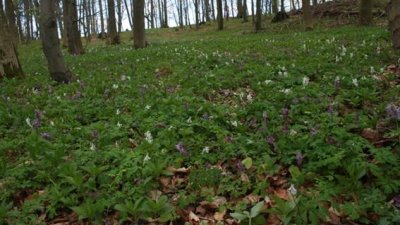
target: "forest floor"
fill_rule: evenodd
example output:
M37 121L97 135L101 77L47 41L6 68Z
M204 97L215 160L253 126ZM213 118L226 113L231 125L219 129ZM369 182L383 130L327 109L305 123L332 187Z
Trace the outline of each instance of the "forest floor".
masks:
M86 55L78 56L65 55L67 63L78 80L68 85L57 85L50 80L39 43L20 46L20 59L27 78L16 80L4 80L0 86L0 224L239 224L332 224L400 224L400 79L399 58L392 50L388 31L380 26L362 28L350 24L355 18L325 19L312 32L303 32L300 22L294 18L280 24L268 24L264 32L254 33L250 22L228 21L225 31L217 32L214 25L204 25L199 31L167 29L147 31L149 47L135 51L129 33L124 33L122 45L108 46L98 39L85 44Z

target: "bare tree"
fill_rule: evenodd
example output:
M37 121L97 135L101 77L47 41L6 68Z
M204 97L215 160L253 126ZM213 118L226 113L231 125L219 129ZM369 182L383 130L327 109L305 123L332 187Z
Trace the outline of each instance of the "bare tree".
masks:
M117 0L117 10L118 24L117 29L118 27L117 31L118 29L118 33L121 33L122 29L122 0Z
M389 27L391 31L392 35L392 39L393 43L395 49L400 49L400 1L398 0L391 0L389 3L387 8L389 17Z
M216 0L217 4L217 16L218 26L218 30L223 30L223 17L222 0Z
M8 21L8 25L11 36L14 43L17 44L19 39L18 36L18 31L16 23L16 19L15 8L14 4L12 0L5 0L5 7L6 17Z
M168 7L167 3L168 4L167 0L164 0L163 8L164 14L164 21L163 19L164 24L163 28L167 28L169 27L168 24Z
M359 10L360 12L359 17L359 21L360 25L366 26L371 25L372 21L372 0L362 0L360 1Z
M135 0L134 3L134 47L137 48L144 48L146 44L145 37L145 31L144 12L144 0Z
M108 30L109 40L109 44L119 44L120 42L119 34L118 34L116 25L115 8L115 4L114 0L108 0Z
M68 52L71 54L76 55L80 55L84 53L80 35L78 28L77 7L76 0L63 0L64 14L63 18L64 20L64 24L66 33L66 37L68 45Z
M72 78L72 74L67 68L65 64L63 56L61 51L58 37L56 17L56 1L52 0L41 0L40 9L41 17L40 15L41 38L42 39L43 51L48 63L48 67L50 75L55 81L62 83L67 83L71 82Z
M278 12L278 0L271 0L272 8L272 13L275 14Z
M313 29L312 20L312 15L310 3L310 0L302 0L303 14L303 19L305 30L311 30Z
M0 0L0 57L0 79L7 77L14 77L23 76L23 74L18 57L16 49L15 44L12 40L12 35L8 25L7 24L7 20L3 10L2 0Z
M255 28L256 32L260 31L261 29L262 11L261 0L256 0L256 15Z
M199 0L194 0L195 14L195 24L197 30L199 27Z
M105 30L104 19L103 4L103 0L99 0L98 3L99 1L100 20L101 32L100 36L101 38L105 38Z

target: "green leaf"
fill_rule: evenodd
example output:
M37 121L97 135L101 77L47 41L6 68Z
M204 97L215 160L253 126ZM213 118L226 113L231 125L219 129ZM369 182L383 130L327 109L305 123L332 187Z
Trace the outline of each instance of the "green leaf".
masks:
M252 158L248 157L246 158L242 161L242 164L246 167L244 168L249 169L251 168L253 163Z
M250 213L250 217L253 218L257 216L261 211L264 205L264 202L260 202L258 203L254 206L251 209Z
M240 213L230 213L231 217L234 217L232 218L236 219L240 221L245 219L248 217L244 214Z

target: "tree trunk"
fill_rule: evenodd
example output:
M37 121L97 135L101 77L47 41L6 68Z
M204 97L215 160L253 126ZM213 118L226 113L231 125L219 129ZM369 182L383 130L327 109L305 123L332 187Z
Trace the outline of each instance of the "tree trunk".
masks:
M194 2L195 12L195 26L197 30L199 27L199 0L195 0Z
M60 47L57 30L56 13L56 1L52 0L41 0L40 9L41 14L40 21L42 45L43 45L43 51L48 63L48 67L50 75L54 80L60 83L69 83L72 79L72 74L67 68L65 64L64 59Z
M278 0L271 0L272 2L272 13L275 14L278 12Z
M146 44L145 41L145 30L144 11L144 0L134 0L134 47L137 48L144 48Z
M212 19L215 20L216 20L215 11L214 0L211 0L210 5L211 5L211 9Z
M65 29L66 31L66 35L68 46L68 52L73 55L80 55L84 53L80 35L78 28L77 7L76 0L63 0L64 12L63 16Z
M262 14L261 0L256 0L256 17L255 28L256 32L260 31L261 30Z
M26 31L25 40L26 42L30 42L31 40L31 33L30 18L31 20L30 11L30 1L28 0L24 0L23 5L24 5L24 9L25 25L25 33Z
M23 74L18 57L15 45L11 32L7 24L6 18L1 5L0 12L0 68L0 79L7 77L14 77L23 76Z
M164 8L164 28L168 28L169 27L168 24L168 9L167 2L168 4L167 0L164 0L164 6L163 4Z
M179 2L179 24L180 28L183 28L184 27L183 18L183 4L182 0L178 0Z
M223 30L223 13L222 4L222 0L216 0L217 4L217 16L218 26L218 30Z
M360 1L359 10L360 12L359 17L359 21L360 25L364 26L368 26L372 24L372 0L362 0Z
M391 0L389 3L387 8L389 20L389 27L392 34L392 39L395 50L396 49L400 50L400 1L398 0Z
M108 2L108 28L109 40L109 44L115 45L113 44L119 44L120 42L119 34L118 34L116 25L115 8L115 4L114 0L110 0L106 1Z
M247 0L243 0L243 22L248 22L248 11L247 4Z
M103 5L103 0L99 0L99 4L100 18L101 33L100 36L101 38L105 38L106 37L105 32L104 18Z
M205 14L206 20L207 22L211 21L210 12L210 4L209 0L204 0L205 2L205 12L206 16Z
M150 0L150 10L151 24L151 28L154 29L155 27L155 15L154 4L154 0ZM181 7L182 5L182 0L180 1ZM181 12L182 14L182 11Z
M5 8L6 16L8 21L8 25L12 39L12 41L15 43L13 44L18 44L19 37L18 36L18 31L16 23L16 17L14 4L12 0L5 0Z
M302 0L303 14L303 20L304 26L306 31L311 30L313 29L312 20L312 16L311 11L310 0Z
M243 4L242 0L237 0L237 18L243 18Z
M285 12L285 5L284 0L281 0L281 11L280 9L281 12Z
M316 0L312 0L313 4L313 6L317 5L318 3L318 1Z
M254 5L254 0L251 0L251 5L252 19L253 24L255 21Z
M121 33L122 29L122 0L117 0L117 9L118 25L118 33Z

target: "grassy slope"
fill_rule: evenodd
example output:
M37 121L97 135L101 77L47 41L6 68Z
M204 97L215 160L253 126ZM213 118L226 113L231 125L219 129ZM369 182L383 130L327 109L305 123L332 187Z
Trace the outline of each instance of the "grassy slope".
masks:
M88 221L99 222L102 217L124 219L127 213L132 222L143 217L165 220L180 216L175 222L187 220L186 215L203 200L213 201L213 196L224 196L229 201L218 209L228 209L224 218L229 219L229 212L240 211L254 204L245 201L245 196L270 197L274 202L268 212L261 214L272 222L275 217L298 224L322 223L328 214L341 218L342 222L355 221L360 223L399 222L399 213L389 201L399 192L400 184L398 121L386 118L385 107L390 103L399 105L399 89L394 82L396 77L385 68L395 60L385 29L377 27L363 28L348 26L337 28L324 28L333 21L327 21L314 31L303 33L295 20L285 25L269 25L265 33L253 34L248 24L230 21L225 32L217 32L210 25L197 31L154 30L148 31L149 48L134 51L128 34L123 35L124 43L118 46L107 46L97 41L86 46L86 54L78 57L66 56L67 63L80 81L69 85L53 85L47 74L44 59L37 44L21 47L21 61L28 78L24 80L7 80L0 84L0 92L3 97L0 101L0 184L1 193L0 218L12 224L26 224L42 220L50 221L54 218L75 218L72 210ZM383 136L394 139L377 148L359 134L366 130L383 140ZM158 189L169 199L149 197L136 209L127 210L128 202L136 202L139 197L149 196ZM41 126L36 131L26 124L27 117L34 123L36 109L42 112ZM169 167L191 167L191 175L174 174L165 170ZM285 191L293 183L299 193L294 200ZM251 164L247 170L241 161L247 157L253 159ZM304 77L310 78L309 86L303 86ZM214 209L203 215L212 219ZM339 88L334 85L338 76L340 80ZM296 155L304 159L296 164ZM45 141L43 133L52 136ZM181 142L180 153L175 146ZM203 153L205 147L210 148L209 153ZM333 207L338 213L328 212Z

